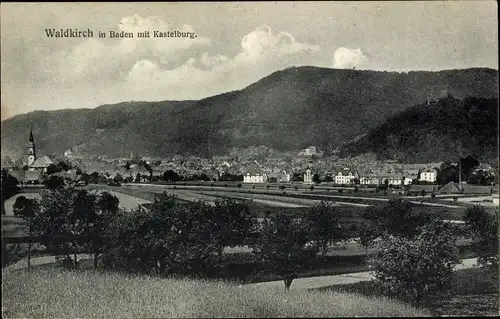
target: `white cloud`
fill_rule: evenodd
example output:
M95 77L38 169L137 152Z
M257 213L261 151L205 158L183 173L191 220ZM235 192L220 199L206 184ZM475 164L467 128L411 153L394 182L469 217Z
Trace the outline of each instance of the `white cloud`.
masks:
M368 60L361 50L360 48L355 49L351 49L342 47L335 51L333 59L333 68L343 69L344 68L352 68L361 65Z
M137 62L127 76L125 88L138 94L142 91L145 96L155 96L154 99L187 99L200 98L242 88L277 70L291 66L292 61L299 61L305 64L311 64L310 55L321 51L319 46L296 41L291 34L283 32L274 35L270 27L262 26L253 30L241 39L241 52L230 58L222 54L209 55L206 51L196 57L191 57L185 64L173 69L164 69L160 63L149 61L141 61ZM162 97L152 92L162 92Z
M116 72L123 72L122 68L127 65L131 65L147 56L159 61L167 65L177 59L177 55L196 46L205 46L210 45L210 39L197 35L195 39L188 38L153 38L153 31L178 31L184 33L196 33L191 25L183 25L177 28L154 16L144 18L136 14L135 15L123 18L118 26L118 31L130 32L134 33L134 38L124 38L120 39L110 38L101 39L97 38L90 38L68 49L59 51L44 61L49 67L45 71L52 72L56 83L63 84L73 83L77 81L88 81L94 77L105 78ZM137 38L137 32L150 31L150 38Z

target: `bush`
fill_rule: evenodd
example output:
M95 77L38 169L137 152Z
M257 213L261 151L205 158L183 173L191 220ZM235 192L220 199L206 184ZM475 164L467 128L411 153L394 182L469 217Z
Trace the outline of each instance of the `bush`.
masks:
M420 193L420 194L422 197L426 196L426 192L425 189L422 189Z
M410 297L412 301L419 305L424 301L429 291L440 290L451 281L454 266L460 263L459 259L458 248L455 244L448 224L438 220L434 220L427 225L421 228L419 234L412 239L389 236L385 236L381 243L379 252L369 259L370 268L375 276L376 283L382 290L394 295Z
M242 184L240 183L236 186L239 188L243 187L242 186Z
M434 193L431 194L431 199L435 199L436 198L436 194Z
M343 193L343 190L342 189L338 189L338 193Z
M314 186L312 184L310 187L310 191L313 191L314 190Z

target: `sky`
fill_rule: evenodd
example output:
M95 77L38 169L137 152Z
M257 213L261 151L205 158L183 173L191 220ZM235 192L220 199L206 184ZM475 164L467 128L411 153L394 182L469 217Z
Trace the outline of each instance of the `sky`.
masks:
M474 1L323 2L142 3L4 3L0 4L1 50L1 120L20 114L38 110L90 108L105 104L127 101L152 101L198 99L243 88L276 71L290 67L307 65L331 68L349 68L394 71L459 69L471 67L486 67L498 69L498 22L496 1ZM64 29L83 30L91 29L95 35L91 38L48 38L45 29ZM196 34L196 38L154 38L154 30L162 32L179 30ZM133 32L135 38L109 38L109 31ZM138 38L136 33L150 30L151 38ZM106 32L107 38L98 38L98 31Z

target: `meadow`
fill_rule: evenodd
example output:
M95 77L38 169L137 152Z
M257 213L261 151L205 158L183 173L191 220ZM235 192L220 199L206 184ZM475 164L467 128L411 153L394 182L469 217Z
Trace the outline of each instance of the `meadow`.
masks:
M2 272L2 317L7 318L29 317L42 318L125 318L153 318L256 317L334 317L381 316L413 317L430 316L430 311L415 308L383 297L365 297L358 294L311 291L291 291L287 293L282 289L266 287L243 286L219 280L181 279L170 278L166 279L84 270L64 270L56 268L40 268L28 273L24 270L8 270Z
M458 270L454 272L447 290L442 291L431 294L426 302L426 308L430 311L433 316L491 316L498 315L499 309L498 280L494 278L493 270L480 268L471 268ZM366 296L380 296L381 292L369 281L343 285L337 285L316 289L316 291L326 291L342 293L351 293L360 294Z

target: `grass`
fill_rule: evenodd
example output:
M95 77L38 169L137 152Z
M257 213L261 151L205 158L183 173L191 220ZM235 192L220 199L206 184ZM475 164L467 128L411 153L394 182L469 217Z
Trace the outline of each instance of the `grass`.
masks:
M459 270L454 272L451 282L447 290L433 293L429 295L426 306L433 316L453 315L460 316L485 316L498 315L499 309L498 303L499 299L498 288L498 281L493 275L493 271L480 268L471 268ZM376 296L380 294L374 286L372 282L368 281L353 284L339 285L318 289L316 291L331 291L341 293L357 293L366 296Z
M2 317L8 318L21 317L45 318L49 317L68 318L133 318L162 318L245 317L342 317L365 316L429 316L429 312L383 298L369 298L358 295L332 292L304 291L292 291L286 294L283 289L264 287L242 286L221 281L192 280L184 279L158 279L141 276L129 276L91 271L70 271L53 268L32 270L31 274L21 270L3 271L2 276Z

